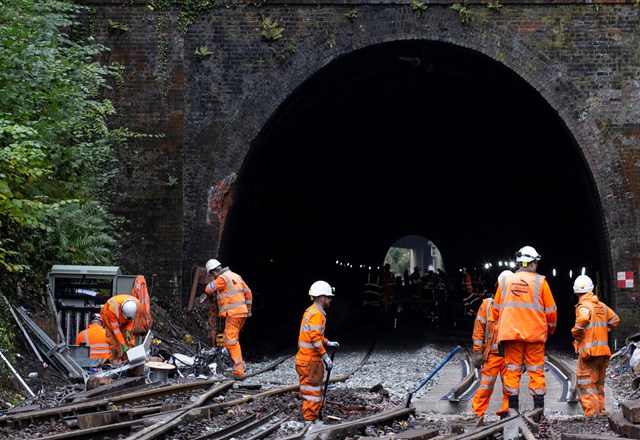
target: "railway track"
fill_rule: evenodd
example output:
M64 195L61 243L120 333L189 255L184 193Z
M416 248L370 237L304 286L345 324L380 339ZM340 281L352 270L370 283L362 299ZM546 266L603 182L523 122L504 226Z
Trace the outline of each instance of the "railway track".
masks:
M311 440L352 436L370 426L392 426L413 416L415 411L414 407L402 407L382 409L362 403L343 404L339 416L327 415L323 423L310 424L299 420L300 403L297 383L264 391L260 383L248 384L231 380L191 380L178 383L144 384L140 378L128 378L126 390L114 386L111 391L98 389L91 392L70 393L56 406L42 408L34 405L11 409L0 416L0 436L9 440L35 438L52 440L63 439L90 439L125 438L129 440L146 440L170 438L182 440L201 439L268 439ZM476 434L466 433L446 438L475 439L504 439L506 427L511 430L513 439L531 439L538 432L540 414L532 413L501 421L497 425L470 429ZM452 391L453 399L461 399L473 392L478 384L478 376L467 353L462 359L465 369L460 381ZM567 399L575 398L575 375L559 360L549 355L548 364L549 371L567 382L563 392ZM375 342L357 366L343 375L330 378L330 383L342 382L358 372L359 368L367 362L373 351ZM250 376L258 380L261 373L277 368L284 361L286 356Z

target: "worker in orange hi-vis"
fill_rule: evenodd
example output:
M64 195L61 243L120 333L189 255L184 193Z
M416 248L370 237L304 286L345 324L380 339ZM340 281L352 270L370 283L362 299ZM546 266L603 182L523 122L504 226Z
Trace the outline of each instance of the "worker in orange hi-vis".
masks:
M140 303L140 307L134 320L134 326L133 331L134 335L144 338L144 336L151 328L153 321L151 313L149 296L145 277L142 275L138 275L135 280L131 295L138 299Z
M90 348L89 358L100 358L108 360L110 351L106 338L106 331L99 315L93 314L87 328L79 332L77 336L75 345L80 345L84 343L86 346Z
M302 413L304 420L314 421L319 418L322 405L323 380L325 369L332 370L333 363L324 346L335 348L339 348L339 343L330 341L324 336L326 324L326 314L325 309L329 307L334 296L332 287L326 281L316 281L310 287L309 294L314 303L305 310L301 321L298 342L298 350L295 360L295 368L299 376L300 394L302 401Z
M505 365L504 358L499 352L497 341L496 326L492 312L494 300L491 296L483 300L477 312L472 334L473 344L473 362L476 369L481 367L480 384L472 400L471 407L478 417L482 419L489 405L498 375L500 375L502 383L504 383ZM508 413L508 395L502 386L502 407L495 414L502 415ZM505 285L506 277L514 273L509 270L505 270L499 275L496 285L500 284Z
M205 288L205 293L210 296L216 295L219 318L225 318L224 335L224 343L233 363L232 373L235 379L242 379L245 371L245 365L239 340L240 333L248 317L251 317L252 303L252 292L241 276L233 272L228 267L224 267L217 259L210 259L206 264L206 271L214 277L214 281L207 284Z
M130 295L120 294L112 297L101 307L100 316L105 326L107 343L109 344L110 352L109 359L111 363L117 363L122 361L123 354L135 345L134 335L132 334L135 315L140 307L139 300Z
M554 334L557 322L557 311L556 304L546 278L536 272L541 257L532 246L523 246L516 254L516 261L518 268L515 273L507 278L504 286L499 284L495 296L493 314L497 322L497 341L504 349L506 371L503 384L509 397L509 414L517 414L519 409L519 398L520 380L524 369L529 376L529 391L533 398L534 408L544 408L544 397L546 393L544 366L545 345L549 334Z
M594 286L591 278L586 275L581 275L576 278L573 288L574 292L579 298L575 311L576 313L575 324L571 331L574 341L575 350L578 355L577 368L577 387L579 399L585 416L606 415L604 387L606 370L611 354L608 335L609 331L617 326L620 320L617 314L598 298L593 292Z
M462 267L461 270L461 288L462 292L465 292L469 294L473 293L473 287L472 278L468 272L467 271L466 267Z

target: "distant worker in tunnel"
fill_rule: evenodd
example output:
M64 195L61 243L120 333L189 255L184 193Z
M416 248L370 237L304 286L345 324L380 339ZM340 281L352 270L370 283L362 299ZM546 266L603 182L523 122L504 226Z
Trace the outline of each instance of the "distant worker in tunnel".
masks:
M207 274L213 276L214 280L208 283L205 288L205 294L215 298L210 307L209 324L214 326L210 331L215 332L216 318L224 318L224 345L233 361L232 374L237 379L242 379L245 371L245 366L239 341L240 333L246 322L247 317L251 317L253 299L251 290L240 275L231 271L228 267L224 267L217 259L210 259L205 265ZM212 315L211 309L215 311L217 306L218 317Z
M422 279L420 269L418 266L415 266L414 269L409 278L410 286L411 284L413 290L412 295L419 297L422 296Z
M314 421L318 419L322 405L323 380L325 369L330 370L333 366L333 362L325 347L336 349L339 348L339 343L330 341L324 336L326 325L326 314L325 310L329 307L334 296L333 289L327 282L319 280L313 283L308 291L313 303L304 313L301 321L298 340L298 350L295 360L296 371L299 376L300 394L302 401L302 415L305 420Z
M394 295L396 282L395 275L391 270L391 267L389 263L385 264L381 273L379 277L379 284L382 288L383 292L383 310L388 313L394 300Z
M578 396L585 416L594 416L605 413L605 396L604 391L605 375L611 354L609 343L608 333L619 324L619 316L604 303L598 299L594 292L594 285L590 277L586 275L581 275L576 278L573 287L573 291L578 297L578 303L575 310L575 324L571 331L573 337L575 350L578 355L577 368L577 386Z
M515 255L518 268L515 273L507 278L505 284L498 285L494 300L495 306L493 310L494 317L497 321L497 342L504 347L504 352L506 371L503 384L509 397L509 410L517 413L519 409L519 399L520 381L524 369L529 376L529 391L533 398L534 408L544 408L544 399L546 392L544 365L545 345L549 334L553 334L556 328L557 318L556 304L546 278L536 272L541 257L533 247L524 245Z
M463 299L465 296L473 293L473 284L471 275L467 271L466 267L462 267L461 270L460 287Z
M492 310L494 306L492 294L481 302L474 324L472 336L473 342L473 363L476 368L481 368L480 379L480 384L472 400L471 407L479 418L483 418L489 403L499 374L503 384L506 369L503 355L500 352L497 342L496 323L493 316ZM498 416L508 413L508 396L503 385L502 391L502 408L495 412ZM496 291L499 284L505 285L507 277L514 273L509 270L504 270L499 276L496 283Z

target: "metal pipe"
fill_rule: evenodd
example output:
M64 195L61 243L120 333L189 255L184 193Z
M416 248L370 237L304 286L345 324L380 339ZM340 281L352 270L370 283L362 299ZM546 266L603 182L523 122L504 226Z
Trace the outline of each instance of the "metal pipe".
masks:
M0 350L0 355L5 362L9 367L13 373L18 379L25 389L27 390L31 397L36 397L35 395L29 387L14 368L1 351Z

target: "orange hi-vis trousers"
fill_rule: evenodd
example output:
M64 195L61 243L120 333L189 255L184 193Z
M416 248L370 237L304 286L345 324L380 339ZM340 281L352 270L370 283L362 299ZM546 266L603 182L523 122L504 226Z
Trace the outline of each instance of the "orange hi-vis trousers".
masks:
M225 318L225 327L224 331L225 345L234 364L233 367L232 372L235 376L242 377L244 376L245 368L245 364L242 356L241 347L239 341L240 332L242 329L246 321L246 316L241 317L229 316Z
M594 416L599 414L605 410L605 398L604 389L606 368L609 364L609 356L594 356L585 361L578 359L577 368L577 386L578 396L585 416Z
M302 413L304 420L313 421L318 419L322 405L323 382L324 372L324 365L320 358L307 360L297 358L295 361L295 368L299 376L300 390L300 394L302 401Z
M526 371L529 376L529 391L532 396L544 396L546 393L546 386L544 368L544 363L545 343L541 342L531 343L529 342L509 340L511 341L502 341L504 348L505 358L505 369L504 382L505 392L510 396L519 396L520 381L523 371Z
M483 417L489 405L490 401L498 375L500 375L502 383L504 384L504 377L506 369L504 358L494 353L490 353L487 360L483 363L481 373L480 384L472 400L471 408L479 417ZM499 415L508 412L508 396L505 391L504 386L502 386L502 408L495 412Z

